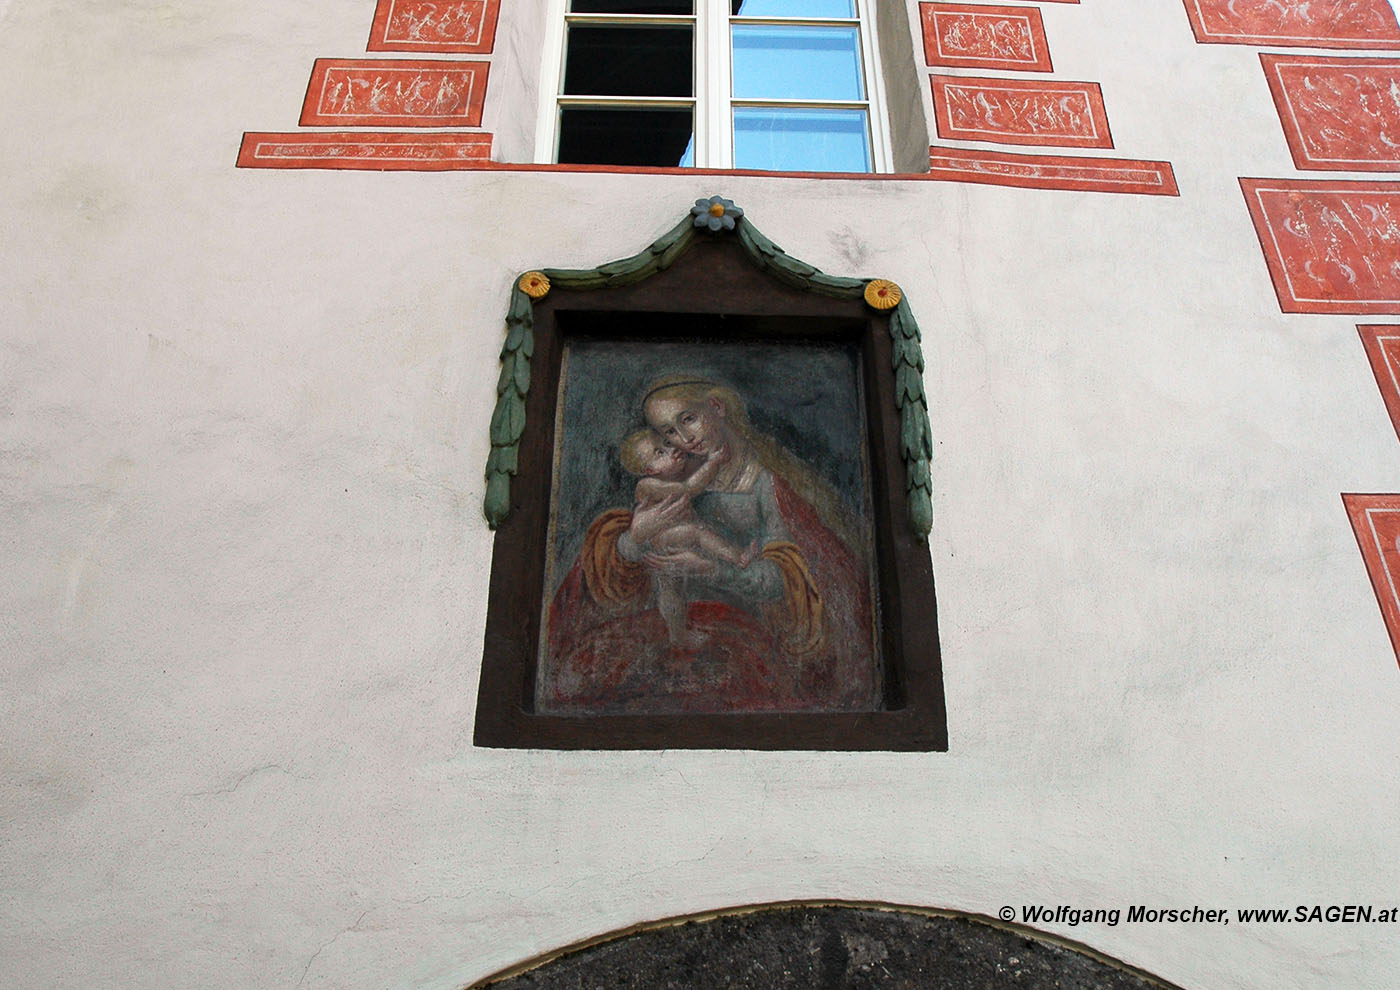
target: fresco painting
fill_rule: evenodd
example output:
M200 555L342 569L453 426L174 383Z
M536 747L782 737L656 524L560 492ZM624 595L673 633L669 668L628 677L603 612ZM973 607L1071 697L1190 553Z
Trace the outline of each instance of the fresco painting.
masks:
M536 711L548 714L637 714L876 711L881 698L871 490L858 356L853 348L828 343L579 341L567 344L561 373L541 649L536 678Z
M1343 494L1342 498L1363 556L1397 660L1400 663L1400 494Z
M1099 148L1113 147L1101 91L1098 83L1079 81L1052 81L932 75L932 83L937 132L944 139L978 140L1014 144Z
M1328 48L1385 49L1400 47L1400 27L1387 0L1233 0L1185 0L1187 14L1197 42L1255 45L1288 45Z
M413 126L432 127L480 125L489 68L488 62L433 60L372 60L316 59L299 123L303 126Z
M1400 59L1375 57L1361 58L1281 55L1261 52L1261 60L1295 165L1300 169L1335 170L1400 171L1400 107L1395 94L1400 93Z
M367 51L426 51L483 54L492 52L499 11L499 0L378 0Z
M1400 325L1361 325L1357 328L1390 419L1398 437L1400 437Z
M1239 179L1284 313L1400 313L1400 189L1394 183L1320 180Z
M926 61L929 65L940 66L1050 72L1052 67L1040 11L1032 7L1001 7L947 3L925 3L920 5Z

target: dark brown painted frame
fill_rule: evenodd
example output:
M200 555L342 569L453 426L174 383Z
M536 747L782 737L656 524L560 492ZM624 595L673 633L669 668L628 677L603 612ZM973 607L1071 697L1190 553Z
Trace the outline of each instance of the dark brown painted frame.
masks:
M558 749L649 749L680 748L859 751L947 751L947 734L932 569L926 540L911 529L887 314L870 309L863 301L832 299L783 285L751 266L734 238L699 238L670 268L631 286L591 291L556 289L534 305L534 351L517 475L512 486L510 512L496 529L474 743L486 747ZM716 339L740 339L760 328L767 339L855 339L861 351L865 380L885 688L884 710L866 713L719 714L560 716L534 713L534 684L541 620L556 408L563 338L568 326L610 313L708 316Z

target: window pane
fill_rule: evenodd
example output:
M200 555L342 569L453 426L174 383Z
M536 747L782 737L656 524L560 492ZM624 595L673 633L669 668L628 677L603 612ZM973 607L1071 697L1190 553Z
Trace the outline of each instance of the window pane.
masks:
M692 29L689 25L678 27L589 26L577 25L569 28L563 93L570 95L662 96L693 96L693 58Z
M736 0L734 13L741 16L798 17L813 19L826 18L851 18L855 17L853 0Z
M856 109L816 109L749 107L735 107L734 112L735 146L735 168L787 171L868 172L872 168L866 110Z
M857 28L853 27L810 27L736 24L732 28L733 50L733 94L735 98L787 98L825 100L856 100L864 98L861 74Z
M694 13L694 0L572 0L570 7L571 12L580 13L660 14L681 15L690 15Z
M693 153L690 149L693 129L692 109L686 108L644 109L578 108L562 108L558 159L560 163L654 166L670 167L693 164Z

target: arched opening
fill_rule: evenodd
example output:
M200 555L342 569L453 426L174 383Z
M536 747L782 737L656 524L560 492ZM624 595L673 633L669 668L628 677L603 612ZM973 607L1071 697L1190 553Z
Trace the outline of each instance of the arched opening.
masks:
M1075 988L1102 990L1171 990L1175 985L1068 940L974 915L887 905L820 902L768 905L673 919L620 931L537 958L474 984L469 990L558 990L594 987L687 990L691 988L917 988L921 990L1045 990Z

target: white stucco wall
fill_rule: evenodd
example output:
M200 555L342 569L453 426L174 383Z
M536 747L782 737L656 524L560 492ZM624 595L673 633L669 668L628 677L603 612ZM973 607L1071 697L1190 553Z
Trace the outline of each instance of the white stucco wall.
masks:
M0 984L16 987L456 987L547 949L642 920L790 897L874 900L995 914L1000 905L1263 907L1400 901L1395 813L1400 809L1400 675L1338 492L1400 490L1400 451L1349 317L1281 316L1235 177L1294 174L1254 49L1194 44L1178 0L1042 6L1058 76L1102 82L1118 154L1173 162L1180 199L1032 191L944 183L502 173L390 174L234 169L241 131L293 129L312 59L361 54L374 4L0 0L0 330L0 725ZM948 754L481 751L470 745L492 543L479 509L504 305L512 276L537 265L586 266L635 252L711 191L734 197L776 242L830 272L898 280L924 328L936 451L935 565L951 743ZM1051 929L1194 989L1387 987L1400 967L1397 925L1127 925Z

